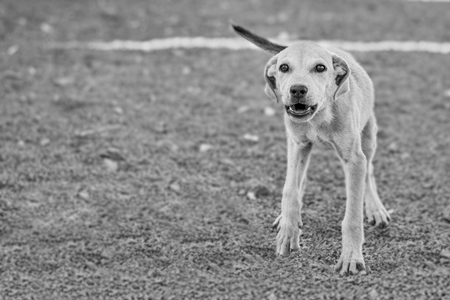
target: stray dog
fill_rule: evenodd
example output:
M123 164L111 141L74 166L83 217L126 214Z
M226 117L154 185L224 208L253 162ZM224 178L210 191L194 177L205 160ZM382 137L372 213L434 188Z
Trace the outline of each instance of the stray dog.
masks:
M287 135L287 174L282 196L281 213L273 225L278 229L276 253L282 256L289 256L292 251L299 250L299 240L302 224L301 212L306 173L313 144L323 148L334 148L343 165L345 173L346 193L347 198L345 214L342 224L342 253L334 269L343 275L350 274L365 274L366 270L362 250L364 237L363 226L363 207L364 201L366 215L370 224L383 227L389 225L390 217L378 195L374 176L372 162L375 152L377 127L374 111L374 93L372 81L364 70L349 53L336 49L325 48L310 42L299 42L287 47L273 43L237 25L231 25L236 33L263 49L274 54L265 67L264 76L266 83L265 92L277 102L282 101L285 107L284 119Z

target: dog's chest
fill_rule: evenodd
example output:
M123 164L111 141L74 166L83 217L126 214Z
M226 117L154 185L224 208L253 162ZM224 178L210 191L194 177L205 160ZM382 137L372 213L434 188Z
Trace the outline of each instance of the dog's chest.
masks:
M297 143L305 144L312 143L314 147L319 148L325 150L329 149L333 149L333 141L328 129L323 130L317 126L312 126L308 124L297 124L287 123L287 130L290 135L293 136Z
M312 131L305 134L307 140L313 143L313 145L317 147L318 148L326 150L333 149L333 148L332 144L328 137L325 136L319 133L319 132Z

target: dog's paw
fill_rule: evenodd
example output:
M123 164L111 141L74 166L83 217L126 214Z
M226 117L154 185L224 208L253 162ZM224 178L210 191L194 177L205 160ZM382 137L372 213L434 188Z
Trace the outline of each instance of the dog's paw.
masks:
M334 268L336 272L339 272L342 276L353 275L366 275L367 273L364 260L361 252L352 250L348 251L343 251L337 263Z
M299 243L299 239L301 232L300 228L302 227L301 221L297 222L284 222L280 214L273 224L273 228L277 228L278 232L276 241L277 245L276 251L277 255L284 256L289 256L291 252L296 251L300 249ZM295 223L297 225L291 225Z
M376 209L366 209L366 214L368 221L369 224L376 227L384 228L388 226L391 219L389 212L383 207Z
M280 230L282 215L280 214L273 223L272 225L272 229L276 229L278 233L279 229ZM303 225L302 221L300 221L302 220L298 221L298 225L299 229L302 229Z

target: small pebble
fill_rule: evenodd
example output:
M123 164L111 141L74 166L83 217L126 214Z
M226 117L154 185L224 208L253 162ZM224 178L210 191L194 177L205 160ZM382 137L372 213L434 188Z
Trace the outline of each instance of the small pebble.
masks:
M400 157L401 157L402 160L405 160L410 158L411 156L409 153L405 152L403 152Z
M165 151L166 150L170 151L171 152L177 152L179 149L178 145L177 145L173 142L169 140L160 140L162 141L158 141L156 145L157 147L158 148Z
M259 137L257 135L247 134L246 134L242 137L246 140L253 142L255 142L255 143L259 141Z
M86 189L82 189L84 190L79 191L77 195L79 195L77 196L84 200L89 200L90 196L88 191Z
M247 198L250 200L255 200L257 199L255 193L251 191L247 193Z
M19 49L19 46L17 45L14 45L10 46L7 50L7 54L11 56L17 53Z
M174 182L169 185L169 189L177 193L180 193L181 189L180 185L176 182Z
M63 87L67 86L73 83L74 81L74 79L70 77L61 77L53 80L53 83L58 86Z
M449 249L445 249L440 252L440 256L448 258L450 258L450 251Z
M274 293L273 292L268 296L268 300L277 300L278 299Z
M238 195L242 196L246 194L246 190L242 189L241 188L238 192Z
M113 172L117 171L119 166L117 162L113 160L106 158L104 160L103 158L103 163L106 168L108 171Z
M36 68L32 67L29 67L28 69L28 73L31 77L32 76L36 75L37 71Z
M239 107L237 111L239 112L237 113L244 113L248 111L249 111L250 108L247 106L243 106Z
M50 24L46 23L42 23L40 27L41 31L45 33L50 34L54 32L54 30L52 26Z
M183 75L189 75L191 72L191 68L187 66L186 66L182 68L182 71Z
M212 149L213 147L212 145L208 144L201 144L199 147L199 151L202 152L206 152Z
M369 293L369 297L373 299L378 299L379 295L379 293L374 289L372 289Z
M450 99L450 88L448 91L447 89L444 93L444 96L447 97L449 97Z
M389 144L387 148L389 152L394 153L399 151L399 147L397 143L395 142L393 142Z
M123 109L120 107L116 106L115 108L114 106L114 112L117 114L122 115L123 113Z
M45 146L49 144L50 143L50 139L46 138L44 138L40 140L40 144L41 146Z
M424 263L427 267L428 268L432 270L435 270L436 268L436 266L433 262L429 261L425 261Z

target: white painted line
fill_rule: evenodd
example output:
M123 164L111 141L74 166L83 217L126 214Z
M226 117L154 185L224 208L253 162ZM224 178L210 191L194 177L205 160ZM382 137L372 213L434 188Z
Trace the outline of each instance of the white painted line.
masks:
M450 3L450 0L404 0L402 1L411 2L428 2L443 3Z
M150 52L173 49L191 49L195 48L239 50L250 49L257 49L257 47L242 38L216 38L194 37L174 37L163 39L155 39L147 41L127 41L119 40L108 42L79 42L57 43L51 44L49 48L58 49L87 49L105 51L137 51ZM386 51L413 52L425 52L445 54L450 54L450 42L410 41L391 41L369 42L358 42L334 40L319 40L314 42L322 46L339 48L350 51L361 52ZM296 41L281 41L278 43L288 45Z

